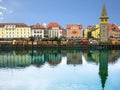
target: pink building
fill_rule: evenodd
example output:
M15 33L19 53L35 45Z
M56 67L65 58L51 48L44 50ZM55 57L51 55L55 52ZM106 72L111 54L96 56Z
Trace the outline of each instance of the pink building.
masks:
M80 24L68 24L66 28L67 32L67 38L82 38L83 37L82 30L82 25Z

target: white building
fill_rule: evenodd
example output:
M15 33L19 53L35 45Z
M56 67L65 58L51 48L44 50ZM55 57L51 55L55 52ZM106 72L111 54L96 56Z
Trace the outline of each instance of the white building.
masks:
M61 26L57 23L56 22L52 22L48 24L48 33L49 33L48 37L51 38L55 38L56 37L60 38L62 35L62 30Z
M31 27L32 31L32 36L36 39L34 40L39 40L43 38L44 38L44 30L47 28L45 26L38 24L36 24Z

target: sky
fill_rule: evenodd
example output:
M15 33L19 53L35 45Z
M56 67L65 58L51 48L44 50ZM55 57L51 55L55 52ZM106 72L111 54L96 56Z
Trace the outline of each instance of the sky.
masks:
M110 19L110 23L114 23L120 26L120 0L0 0L0 22L3 23L11 23L9 22L16 23L25 23L29 25L32 25L38 23L42 24L45 23L47 24L51 22L57 22L64 28L66 28L66 25L69 24L82 24L84 28L89 25L92 25L99 24L99 18L101 15L103 4L105 4L106 5L107 13Z

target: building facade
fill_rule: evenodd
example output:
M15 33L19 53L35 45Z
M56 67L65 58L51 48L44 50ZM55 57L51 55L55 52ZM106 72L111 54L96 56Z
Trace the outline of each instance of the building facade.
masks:
M99 39L100 37L100 29L98 24L96 24L92 30L92 33L91 31L92 35L91 33L92 37L95 39Z
M63 29L62 32L62 37L65 38L67 37L67 33L65 29Z
M45 27L44 26L39 24L34 24L36 25L31 26L32 33L32 37L36 38L35 39L35 40L39 40L43 38L44 38L44 33Z
M84 31L84 39L92 38L95 39L99 39L100 37L100 28L98 24L94 25L96 26L88 26Z
M80 24L68 24L66 28L67 32L67 38L82 38L83 36L82 29L82 25Z
M109 17L107 15L106 8L104 4L102 11L102 13L100 19L100 38L101 42L108 42L108 29Z
M108 27L108 37L111 38L120 38L120 31L119 27L115 24L109 24Z
M54 37L60 38L62 35L62 29L60 25L56 22L50 22L48 25L48 37L51 38L56 38Z
M31 35L31 28L27 25L23 23L0 23L0 38L3 39L21 39L19 38L24 39L28 39Z
M93 26L89 26L83 31L83 35L84 39L88 39L89 38L88 33L92 31L91 30L90 28Z

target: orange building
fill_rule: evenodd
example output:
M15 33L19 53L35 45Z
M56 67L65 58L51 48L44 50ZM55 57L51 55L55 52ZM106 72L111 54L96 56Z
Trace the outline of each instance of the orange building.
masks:
M83 37L82 32L82 25L78 24L68 24L66 28L67 30L67 38L82 38Z

